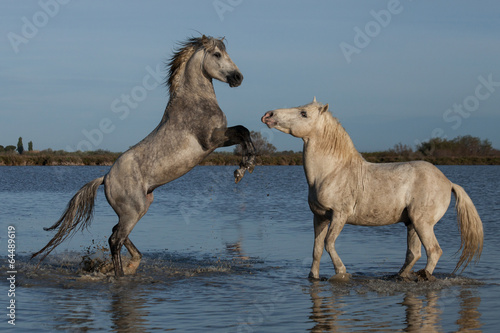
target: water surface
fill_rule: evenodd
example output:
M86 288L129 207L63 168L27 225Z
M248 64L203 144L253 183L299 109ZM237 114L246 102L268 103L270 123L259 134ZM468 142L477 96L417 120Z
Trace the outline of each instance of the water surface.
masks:
M106 201L101 187L96 202L95 218L89 230L76 235L64 243L35 270L37 262L29 261L29 255L46 244L53 234L42 230L56 221L75 192L87 182L106 173L109 167L82 167L0 167L0 237L2 253L1 277L7 276L7 228L12 225L16 230L16 327L24 331L136 331L147 332L171 330L185 331L258 332L286 331L290 332L415 331L435 332L474 331L495 332L500 324L499 234L500 226L499 166L444 166L440 168L451 180L463 186L474 202L484 224L485 244L481 261L458 276L450 275L458 258L454 255L460 245L453 199L447 214L436 226L435 231L444 253L436 268L437 281L418 283L397 281L389 276L401 269L406 249L406 229L403 224L381 227L345 226L337 242L337 250L353 279L347 283L311 282L306 278L310 268L313 239L312 215L307 204L307 188L302 167L259 167L235 186L232 176L234 167L198 167L183 177L155 190L155 201L129 237L145 256L136 275L117 281L107 275L83 271L85 260L108 260L107 241L117 217ZM325 251L320 272L323 277L334 275L333 267ZM2 309L8 306L6 278L2 278ZM425 254L414 267L419 270L425 266ZM4 312L1 328L9 326Z

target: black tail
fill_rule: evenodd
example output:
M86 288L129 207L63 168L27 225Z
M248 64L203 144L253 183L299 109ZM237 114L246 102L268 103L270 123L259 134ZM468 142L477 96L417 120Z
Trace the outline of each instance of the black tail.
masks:
M59 220L55 224L48 228L44 228L46 231L55 229L59 227L59 229L55 236L51 239L47 245L39 251L33 254L31 258L33 258L39 254L44 253L40 261L44 260L46 256L66 239L71 236L77 231L89 226L93 216L94 202L97 192L98 187L104 183L104 175L84 185L74 196L70 201L65 211ZM83 222L79 227L77 226Z

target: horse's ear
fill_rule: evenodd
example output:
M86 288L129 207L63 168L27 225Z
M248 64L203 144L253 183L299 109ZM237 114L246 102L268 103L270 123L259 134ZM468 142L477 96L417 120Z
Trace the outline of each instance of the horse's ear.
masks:
M316 97L314 95L313 102L311 103L316 103L317 101L316 102Z
M324 105L320 110L320 114L321 113L325 112L329 110L329 104Z

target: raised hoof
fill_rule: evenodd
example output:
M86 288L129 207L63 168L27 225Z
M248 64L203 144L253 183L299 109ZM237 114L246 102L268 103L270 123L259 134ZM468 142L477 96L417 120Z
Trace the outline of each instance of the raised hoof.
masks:
M417 277L417 281L435 281L436 279L435 277L426 270L424 268L416 273Z
M234 171L235 182L236 184L240 182L239 181L243 178L245 171L246 170L241 168Z
M351 274L347 273L338 273L329 278L329 281L332 282L348 282L352 276Z

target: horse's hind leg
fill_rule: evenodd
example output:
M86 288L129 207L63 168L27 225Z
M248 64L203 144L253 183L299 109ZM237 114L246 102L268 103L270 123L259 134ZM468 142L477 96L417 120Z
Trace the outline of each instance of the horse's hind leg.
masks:
M113 207L119 216L119 220L118 224L114 226L112 234L109 239L109 243L115 272L115 276L123 276L124 274L123 266L121 256L121 249L124 244L132 257L132 258L127 268L127 274L134 273L139 265L142 256L135 246L128 237L130 233L139 220L144 216L153 200L153 193L148 193L142 200L136 197L136 200L130 200L122 205Z
M131 242L128 238L128 236L140 218L139 216L131 217L125 217L121 216L118 224L113 227L113 232L109 239L109 243L115 272L115 276L123 276L124 272L121 254L121 250L123 245L129 250L136 265L135 270L139 264L140 260L140 253ZM137 260L139 254L139 261ZM127 269L128 274L130 270Z
M414 227L410 222L407 226L407 249L405 262L403 266L399 272L398 275L406 279L410 278L411 274L411 270L416 262L420 259L421 255L421 250L422 244Z
M136 271L140 263L142 256L140 252L130 240L128 236L124 241L124 245L127 249L131 256L131 258L129 262L125 268L124 269L124 273L127 274L134 274Z
M434 233L434 224L420 224L415 224L415 229L425 249L427 257L427 263L425 269L418 272L416 274L426 280L432 279L432 274L443 251L440 247Z

